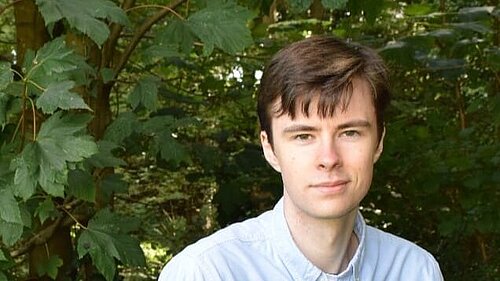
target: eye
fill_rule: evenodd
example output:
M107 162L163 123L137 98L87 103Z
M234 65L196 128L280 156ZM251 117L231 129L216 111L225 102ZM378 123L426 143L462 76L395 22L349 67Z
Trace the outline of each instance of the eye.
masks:
M352 138L359 137L360 136L360 132L356 130L349 130L342 132L342 136L349 137L347 138Z
M301 141L307 141L312 139L312 135L310 134L299 134L294 136L294 139Z

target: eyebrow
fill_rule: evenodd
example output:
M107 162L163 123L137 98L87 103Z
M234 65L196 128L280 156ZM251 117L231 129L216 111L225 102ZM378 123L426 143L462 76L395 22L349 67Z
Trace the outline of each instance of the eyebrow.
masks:
M297 125L292 125L288 127L287 127L281 132L284 134L297 132L302 131L307 131L305 132L311 131L315 131L319 129L313 126L300 124L295 124Z
M343 123L338 125L337 128L338 129L342 129L354 127L361 127L370 128L372 125L369 121L360 119L358 120L354 120Z
M298 132L310 132L319 130L317 127L308 125L300 124L296 124L285 128L281 133L286 134ZM359 127L370 128L372 125L369 121L360 119L358 120L354 120L348 121L344 123L339 124L336 129L340 130L348 128Z

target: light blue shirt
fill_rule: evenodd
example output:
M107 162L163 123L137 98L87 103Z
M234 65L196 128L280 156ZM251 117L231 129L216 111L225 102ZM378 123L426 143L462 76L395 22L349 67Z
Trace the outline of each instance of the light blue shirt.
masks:
M317 281L324 280L355 281L359 280L382 281L400 280L409 281L438 281L443 280L438 264L432 255L415 244L401 238L366 225L362 215L358 213L354 230L359 240L359 244L355 254L346 269L338 274L327 274L311 263L296 246L289 231L283 212L283 199L281 199L272 211L268 211L257 217L231 225L187 247L166 265L159 276L159 281L216 281L220 280L249 281L267 280L272 281L292 280Z

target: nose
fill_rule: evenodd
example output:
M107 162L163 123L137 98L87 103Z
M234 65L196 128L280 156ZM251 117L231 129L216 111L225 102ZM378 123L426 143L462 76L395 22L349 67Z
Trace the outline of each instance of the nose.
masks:
M328 139L321 142L318 151L318 168L322 170L326 170L328 171L340 165L341 164L341 160L338 148L333 140Z

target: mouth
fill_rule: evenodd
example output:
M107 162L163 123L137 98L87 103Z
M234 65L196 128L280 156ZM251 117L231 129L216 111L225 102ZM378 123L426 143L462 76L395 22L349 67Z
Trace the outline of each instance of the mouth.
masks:
M310 185L310 187L315 189L323 193L332 194L342 193L346 188L349 181L347 180L337 180L335 181L328 181L322 182L315 184Z

